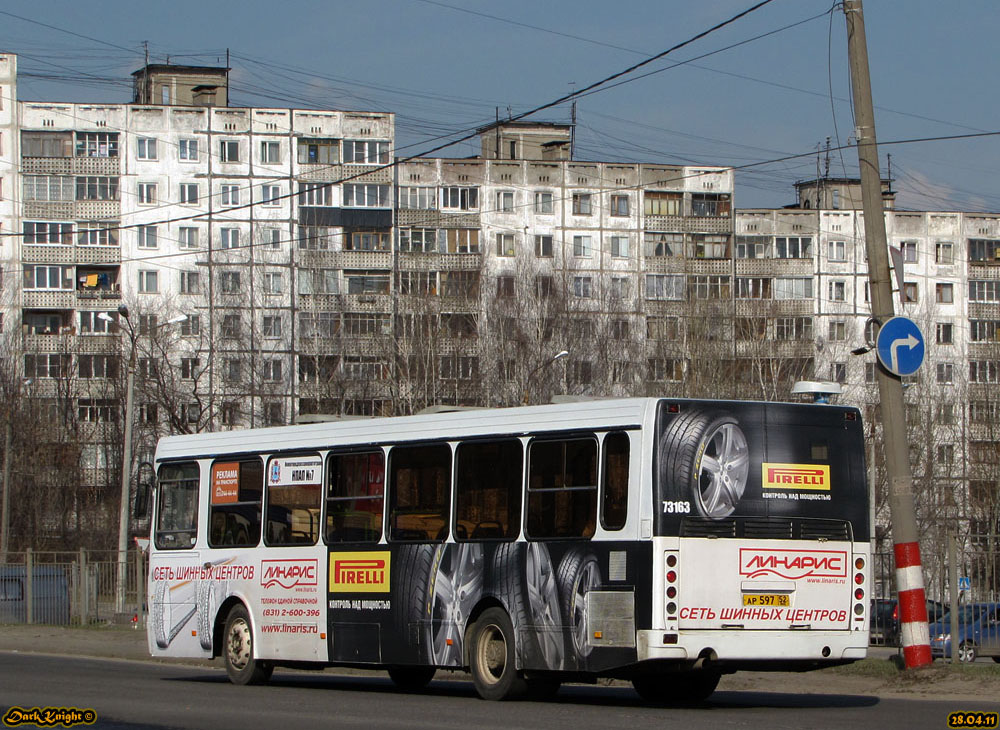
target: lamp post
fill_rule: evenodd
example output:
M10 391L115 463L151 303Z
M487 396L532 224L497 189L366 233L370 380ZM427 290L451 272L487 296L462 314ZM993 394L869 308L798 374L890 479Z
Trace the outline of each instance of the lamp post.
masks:
M130 487L131 477L134 385L136 365L138 332L130 319L128 307L123 304L118 307L118 313L126 325L125 330L129 337L130 349L127 371L123 450L121 472L121 484L117 568L116 613L125 613L127 579L127 553L128 543ZM150 333L156 329L186 320L188 316L181 314L151 329ZM105 312L101 312L96 316L104 321L115 322L114 318Z
M566 357L570 354L567 350L562 350L546 361L532 369L527 376L523 395L522 404L526 406L529 405L529 390L532 379L535 375L554 363Z

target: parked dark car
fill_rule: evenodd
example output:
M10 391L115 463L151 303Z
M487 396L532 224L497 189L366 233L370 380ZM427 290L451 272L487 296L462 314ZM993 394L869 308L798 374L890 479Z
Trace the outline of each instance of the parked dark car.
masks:
M1000 603L978 603L961 606L958 610L958 633L955 639L958 643L957 655L960 662L973 663L978 656L988 656L1000 664ZM931 652L933 657L951 657L951 620L950 613L945 613L940 620L930 625Z
M31 593L32 597L32 621L36 623L57 624L69 624L70 604L66 572L63 566L35 565L32 571ZM25 566L9 565L0 568L0 623L24 623L27 619L27 609L26 596L28 592Z
M898 645L900 637L900 621L898 601L895 597L883 599L872 599L870 610L871 621L870 626L872 643L887 645ZM926 604L928 623L932 625L941 620L947 611L947 607L939 601L927 599Z

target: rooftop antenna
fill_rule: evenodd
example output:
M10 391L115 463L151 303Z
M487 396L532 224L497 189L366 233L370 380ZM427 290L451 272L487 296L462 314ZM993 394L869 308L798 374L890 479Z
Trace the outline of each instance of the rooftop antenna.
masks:
M575 139L575 130L577 118L577 103L574 97L571 106L571 129L570 152L570 160L574 159ZM571 88L571 94L575 92L576 81L571 81L569 84Z
M831 140L830 136L826 136L825 151L824 174L824 178L829 178L830 168L830 149Z

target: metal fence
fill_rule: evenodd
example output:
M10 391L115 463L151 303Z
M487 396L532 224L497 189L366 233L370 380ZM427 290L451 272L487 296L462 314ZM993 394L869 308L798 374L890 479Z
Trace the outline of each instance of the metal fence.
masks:
M0 563L0 623L57 624L63 625L120 622L144 622L147 557L141 550L132 549L126 555L124 585L119 587L118 551L36 552L8 553L6 560Z

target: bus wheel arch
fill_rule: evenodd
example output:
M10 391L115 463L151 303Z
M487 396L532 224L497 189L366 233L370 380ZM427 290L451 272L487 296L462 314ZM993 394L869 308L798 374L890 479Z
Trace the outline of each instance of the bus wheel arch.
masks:
M253 629L248 611L242 602L237 602L229 611L223 634L222 655L230 681L238 685L254 685L266 683L270 679L274 666L269 662L261 661L256 658L253 637Z
M472 659L470 648L473 636L473 631L480 616L488 609L495 608L510 614L507 608L496 596L488 596L481 599L471 611L463 632L463 662L465 667L470 667Z
M212 631L212 658L221 657L223 652L223 642L227 620L234 606L239 605L244 605L240 599L234 596L230 596L220 605L214 619Z

